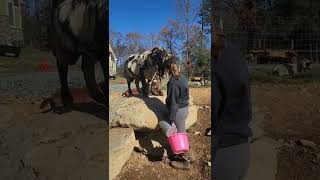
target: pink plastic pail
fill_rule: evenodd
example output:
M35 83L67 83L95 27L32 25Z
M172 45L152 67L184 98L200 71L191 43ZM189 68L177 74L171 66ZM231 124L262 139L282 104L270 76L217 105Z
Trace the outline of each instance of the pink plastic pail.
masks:
M189 151L189 145L187 133L176 133L176 134L169 136L168 139L169 143L174 154L178 154L185 153Z

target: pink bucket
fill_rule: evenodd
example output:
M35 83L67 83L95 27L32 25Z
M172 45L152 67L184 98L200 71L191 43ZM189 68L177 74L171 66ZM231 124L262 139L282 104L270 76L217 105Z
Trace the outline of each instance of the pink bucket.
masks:
M168 139L169 143L174 154L178 154L185 153L189 151L189 145L187 133L176 133L176 134L169 136Z

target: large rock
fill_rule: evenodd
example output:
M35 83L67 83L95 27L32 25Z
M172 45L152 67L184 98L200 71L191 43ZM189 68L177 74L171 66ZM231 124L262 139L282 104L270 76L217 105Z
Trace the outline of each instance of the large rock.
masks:
M35 113L22 119L15 119L15 124L10 127L2 136L5 140L3 144L0 143L0 169L6 170L0 172L0 179L46 179L50 180L61 179L94 179L101 180L106 179L108 175L107 170L107 122L91 114L74 111L60 115L52 113Z
M114 128L109 130L109 179L111 180L117 176L120 172L122 168L125 163L129 158L132 152L135 145L135 137L134 132L132 128Z
M109 114L109 123L110 127L131 127L135 130L152 130L158 128L158 122L161 120L166 120L168 117L168 113L165 104L165 96L151 96L147 98L139 95L133 97L127 98L123 97L119 98L114 98L110 101ZM188 117L186 121L186 127L187 129L194 124L197 120L197 116L198 106L193 105L191 97L189 103L189 113Z

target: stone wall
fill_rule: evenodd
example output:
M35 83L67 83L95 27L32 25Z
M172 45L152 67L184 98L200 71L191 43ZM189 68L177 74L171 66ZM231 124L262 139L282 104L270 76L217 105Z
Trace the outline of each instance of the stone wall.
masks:
M9 22L9 17L7 16L0 15L0 30L1 28L0 35L0 42L1 44L7 42L13 42L18 41L18 43L21 43L23 42L23 32L21 28L10 27ZM22 44L18 44L20 45Z

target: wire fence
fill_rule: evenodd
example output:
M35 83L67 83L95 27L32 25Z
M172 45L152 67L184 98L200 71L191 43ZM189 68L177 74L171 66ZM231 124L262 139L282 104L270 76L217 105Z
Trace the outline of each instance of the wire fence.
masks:
M266 51L271 50L277 50L281 54L280 52L286 52L291 51L296 53L299 58L306 58L313 63L320 63L320 27L319 18L309 18L305 20L302 18L290 18L274 17L267 19L267 21L265 17L263 23L259 23L252 25L245 25L245 26L232 23L226 23L223 28L227 38L232 41L236 43L241 49L245 56L248 56L249 53L254 50L262 50Z

